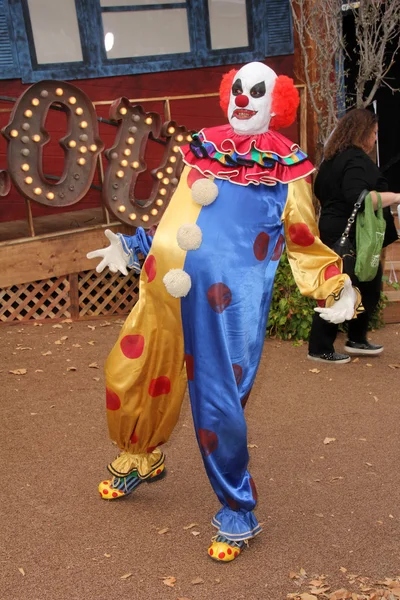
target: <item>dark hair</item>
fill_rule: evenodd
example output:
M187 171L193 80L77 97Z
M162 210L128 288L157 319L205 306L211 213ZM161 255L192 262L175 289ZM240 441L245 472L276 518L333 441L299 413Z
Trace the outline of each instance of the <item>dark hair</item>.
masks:
M350 147L355 146L365 150L367 146L367 141L375 125L378 121L377 116L369 110L365 109L353 109L340 119L336 127L329 138L324 148L324 159L328 160L338 153L343 151Z

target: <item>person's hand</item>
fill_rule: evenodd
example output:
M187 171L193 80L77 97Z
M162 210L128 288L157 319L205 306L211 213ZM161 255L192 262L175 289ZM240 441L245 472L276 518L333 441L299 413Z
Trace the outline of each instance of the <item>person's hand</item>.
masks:
M338 324L346 320L350 320L353 318L355 305L358 296L352 286L350 278L345 280L343 291L339 300L335 301L331 307L327 308L322 308L318 307L313 310L319 313L321 318L331 323Z
M124 251L121 243L119 237L110 230L106 229L105 232L106 237L110 240L110 245L106 248L93 251L90 252L86 255L88 259L97 258L102 258L96 268L96 272L101 273L107 265L112 273L116 273L119 271L124 275L128 275L127 266L129 260L129 256Z

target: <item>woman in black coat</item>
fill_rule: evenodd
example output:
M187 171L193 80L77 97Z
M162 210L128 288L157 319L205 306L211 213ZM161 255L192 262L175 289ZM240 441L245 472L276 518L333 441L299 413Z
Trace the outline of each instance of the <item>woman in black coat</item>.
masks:
M384 246L394 242L398 237L389 206L400 201L400 194L389 192L386 181L369 155L374 149L378 127L376 115L366 109L352 109L340 120L324 148L324 158L315 181L314 192L321 205L321 211L319 223L321 241L331 248L344 232L355 203L363 190L371 191L374 208L376 208L377 198L376 192L380 192L385 218L387 223ZM379 301L382 282L382 268L380 264L376 277L370 282L360 282L356 277L352 277L352 283L360 290L365 311L348 323L348 339L345 346L346 354L336 353L333 347L339 327L322 319L319 314L315 312L310 336L308 359L339 364L349 362L350 354L377 355L383 351L383 346L369 343L367 339L368 323ZM348 234L355 248L355 224Z

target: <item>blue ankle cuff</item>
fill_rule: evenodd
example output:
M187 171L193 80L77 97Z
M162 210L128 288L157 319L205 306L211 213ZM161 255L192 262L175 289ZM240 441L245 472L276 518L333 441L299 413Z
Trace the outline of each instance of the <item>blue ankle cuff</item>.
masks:
M262 531L262 529L257 520L253 512L243 510L235 511L224 505L212 519L212 525L218 529L218 534L224 536L230 540L237 541L250 539L254 537Z

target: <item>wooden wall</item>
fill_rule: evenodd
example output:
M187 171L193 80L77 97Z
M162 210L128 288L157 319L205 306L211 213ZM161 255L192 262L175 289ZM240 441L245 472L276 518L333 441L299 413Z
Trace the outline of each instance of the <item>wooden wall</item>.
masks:
M213 93L217 93L222 75L232 68L239 68L240 64L230 66L119 77L85 80L79 80L75 84L86 93L93 102L111 101L123 96L133 99L142 99L167 96L180 96ZM172 118L189 129L196 130L225 123L226 119L219 106L218 97L188 100L175 100L171 102ZM46 124L53 140L44 148L43 167L44 173L56 176L61 175L63 168L63 153L57 141L66 132L66 118L63 112L50 111ZM0 199L0 222L7 222L26 218L25 201L13 188L9 195ZM49 208L32 202L32 212L34 217L76 210L82 210L100 206L101 196L100 191L91 189L83 200L75 206L58 209ZM293 76L294 56L272 58L268 63L278 74ZM0 95L14 98L19 97L28 86L21 84L20 80L7 80L2 82ZM110 124L99 123L100 138L105 142L105 148L112 146L117 129ZM149 170L157 167L157 161L163 150L154 142L149 144L146 158ZM8 121L13 103L0 100L0 127L4 127ZM6 140L0 135L0 169L7 167L6 154ZM150 177L148 173L142 175L138 184L140 192L146 197L149 187ZM163 113L162 102L144 103L145 110ZM109 105L95 105L98 117L108 118ZM295 123L285 134L294 141L298 141L298 127ZM99 186L98 174L92 184Z

